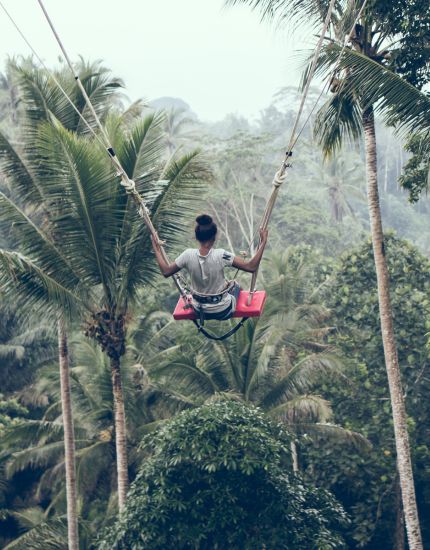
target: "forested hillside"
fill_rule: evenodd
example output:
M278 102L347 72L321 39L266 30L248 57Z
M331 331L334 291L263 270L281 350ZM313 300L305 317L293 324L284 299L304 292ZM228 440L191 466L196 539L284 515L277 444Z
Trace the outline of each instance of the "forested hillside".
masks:
M268 293L263 316L250 320L230 338L221 342L206 340L189 321L175 322L171 316L179 295L173 284L159 273L149 233L109 163L108 156L35 59L7 59L0 81L0 543L1 549L130 548L343 548L377 550L408 548L397 459L392 410L380 321L380 297L367 199L369 140L361 130L347 132L341 144L328 143L328 124L313 104L328 105L339 90L312 88L302 117L309 120L296 146L269 225L269 238L257 285ZM217 246L249 259L257 249L260 220L296 114L300 90L289 87L280 89L259 116L251 120L233 113L216 122L200 121L185 97L129 102L125 84L102 63L83 59L75 66L129 177L136 182L171 260L185 248L195 248L194 219L200 212L211 214L219 229ZM430 201L426 194L428 183L428 74L407 56L397 68L381 62L403 94L405 82L422 100L401 96L409 111L375 94L376 168L384 234L382 250L388 269L396 346L402 382L418 512L424 548L430 545L430 237ZM74 78L62 67L51 69L96 130ZM217 334L232 321L208 321L208 326ZM249 287L250 275L239 273L241 288ZM388 13L371 14L388 25ZM403 48L410 48L410 36L405 33ZM340 68L350 77L353 64ZM365 92L356 84L354 98Z

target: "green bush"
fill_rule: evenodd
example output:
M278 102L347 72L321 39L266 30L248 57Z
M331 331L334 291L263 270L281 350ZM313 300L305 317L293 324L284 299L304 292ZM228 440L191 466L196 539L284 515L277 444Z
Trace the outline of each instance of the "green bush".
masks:
M344 545L337 531L346 520L344 511L328 492L305 485L300 477L291 474L289 451L290 437L282 426L271 422L259 409L247 407L237 401L211 403L191 411L183 412L157 432L146 437L141 447L149 454L129 493L127 506L122 518L108 529L99 545L98 549L147 549L188 548L199 549L232 548L249 549L253 548L280 549L340 548Z

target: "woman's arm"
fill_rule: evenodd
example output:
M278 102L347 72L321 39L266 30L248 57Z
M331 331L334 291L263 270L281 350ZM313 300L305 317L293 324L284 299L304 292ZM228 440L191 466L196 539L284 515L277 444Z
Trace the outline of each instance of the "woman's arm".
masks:
M236 268L243 271L253 273L257 270L261 261L265 247L267 243L268 233L268 229L260 229L260 243L258 248L254 256L248 261L246 261L236 255L232 265Z
M155 256L161 272L165 278L172 276L180 270L180 267L174 262L170 264L165 260L162 254L158 240L153 236L151 234L151 239Z

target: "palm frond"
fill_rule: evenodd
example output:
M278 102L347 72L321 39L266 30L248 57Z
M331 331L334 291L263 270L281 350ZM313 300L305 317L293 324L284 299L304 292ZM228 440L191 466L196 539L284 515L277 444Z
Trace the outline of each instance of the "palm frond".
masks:
M395 126L404 132L415 131L427 131L430 127L430 97L420 91L401 77L379 63L352 49L346 48L339 63L339 68L347 72L348 78L343 87L345 93L358 98L363 108L373 105L376 111L382 114L387 124ZM320 69L327 72L337 60L342 47L334 43L325 47L320 60Z
M25 548L27 550L39 550L42 548L45 550L67 550L68 546L67 541L67 522L65 518L56 517L45 521L22 535L4 547L4 550L21 550Z
M37 442L45 442L55 440L62 439L63 435L63 428L62 424L54 422L35 420L25 420L13 424L5 429L2 434L2 439L1 444L2 448L13 448L22 445L23 441L27 445L31 445Z
M42 313L44 317L50 315L56 318L60 309L67 316L72 318L81 311L87 309L79 294L66 287L39 268L32 260L21 255L21 254L0 249L0 287L4 293L16 296L21 307L24 303L27 309Z
M0 230L4 231L9 227L13 227L20 237L19 250L23 255L29 254L42 270L48 274L59 283L71 289L76 288L80 281L79 276L74 272L72 267L63 254L59 247L55 244L44 230L37 226L21 208L4 194L0 191Z
M317 395L300 395L275 407L269 409L269 414L274 417L286 422L291 426L296 427L302 423L306 422L310 424L316 422L325 422L331 417L332 413L331 407L328 401Z
M5 361L13 359L13 360L20 361L24 357L25 351L25 347L20 345L0 344L0 360Z
M79 450L76 455L78 467L77 468L77 481L80 495L89 495L93 493L101 476L108 474L114 462L112 442L98 441L93 444Z
M106 68L102 67L99 63L87 64L81 59L81 63L78 69L78 73L83 86L100 120L104 120L110 109L114 103L118 103L120 99L118 92L125 87L122 80L111 76L110 71ZM76 87L75 92L76 97L75 102L85 118L93 124L96 124L80 89ZM82 130L87 131L80 118L76 130L78 131Z
M288 372L279 380L269 390L262 400L262 406L265 408L272 408L285 401L291 400L295 395L307 392L320 380L322 375L334 374L340 376L342 369L342 362L336 354L329 352L322 352L308 355L296 362Z
M11 183L14 190L18 191L21 197L33 204L40 204L43 199L43 194L26 161L23 155L16 150L1 130L0 133L0 166L3 173Z
M121 226L122 212L115 208L116 195L119 191L113 178L109 163L105 159L104 154L96 145L83 138L72 134L58 125L54 127L46 124L40 128L38 146L44 152L45 160L44 186L51 202L59 205L57 215L53 217L52 224L64 240L63 245L65 253L72 259L76 272L80 273L82 282L88 285L102 285L109 300L116 274L114 272L117 235Z
M36 506L35 507L25 508L17 510L11 510L10 515L16 519L21 530L25 530L26 531L38 525L46 520L45 514L43 508Z
M28 468L46 468L52 465L59 463L59 459L64 455L64 443L60 441L55 442L28 448L21 451L14 452L11 456L7 463L6 471L9 478L13 477L16 473L24 470Z
M361 136L362 128L362 112L358 103L355 98L345 90L338 94L333 94L320 109L317 114L314 127L314 133L326 157L330 156L341 147L344 141L354 142Z
M196 403L205 401L207 398L218 390L210 375L202 369L195 357L191 357L187 354L163 365L150 368L149 373L150 379L160 385L161 389L170 392L183 394Z
M305 423L299 423L297 427L300 433L309 435L314 439L320 439L328 441L339 442L343 444L351 445L362 451L368 451L372 446L370 441L360 433L344 428L338 425L324 422L309 423L303 422Z

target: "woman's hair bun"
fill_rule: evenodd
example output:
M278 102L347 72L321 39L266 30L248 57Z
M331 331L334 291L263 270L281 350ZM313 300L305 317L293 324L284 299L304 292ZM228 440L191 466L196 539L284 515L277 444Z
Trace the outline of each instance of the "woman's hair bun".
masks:
M199 215L196 219L197 224L202 225L209 225L213 223L212 217L206 214L201 214L203 215Z

